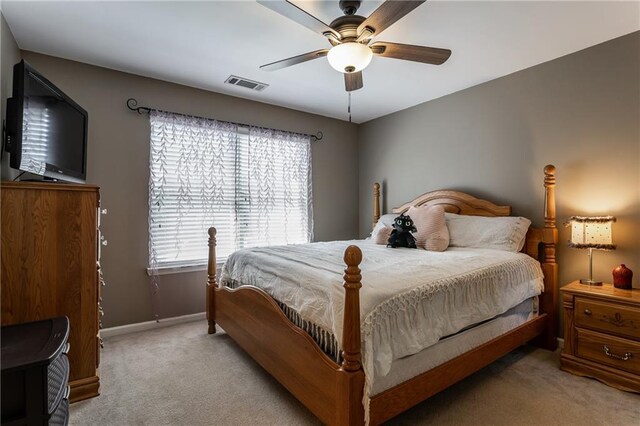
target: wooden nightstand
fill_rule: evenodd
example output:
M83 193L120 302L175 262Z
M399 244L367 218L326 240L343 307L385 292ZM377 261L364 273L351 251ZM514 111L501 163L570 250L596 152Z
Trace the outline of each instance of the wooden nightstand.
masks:
M599 286L587 286L575 281L560 289L562 293L564 312L564 349L561 355L561 369L577 375L592 377L618 389L640 393L640 290L622 290L614 288L610 283Z

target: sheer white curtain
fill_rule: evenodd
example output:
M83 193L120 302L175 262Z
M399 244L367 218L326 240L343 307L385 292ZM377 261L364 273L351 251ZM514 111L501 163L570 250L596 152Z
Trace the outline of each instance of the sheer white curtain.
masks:
M207 259L207 230L211 225L217 227L217 254L220 261L237 249L264 245L304 243L312 240L311 152L310 138L305 135L262 128L241 126L236 124L163 112L152 111L150 115L149 246L149 261L152 277L161 269L205 264Z
M238 183L237 187L240 192L238 199L238 222L242 224L237 230L238 247L251 247L265 245L277 245L291 243L309 242L312 238L311 177L311 149L309 136L263 128L250 127L246 141L239 144L238 155Z

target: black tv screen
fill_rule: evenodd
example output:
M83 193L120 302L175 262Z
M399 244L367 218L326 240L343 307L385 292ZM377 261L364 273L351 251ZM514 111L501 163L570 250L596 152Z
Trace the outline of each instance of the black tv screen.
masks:
M7 149L11 154L10 166L13 168L54 179L78 182L84 182L86 178L86 157L88 116L86 111L43 76L25 62L22 61L14 66L13 97L7 102Z

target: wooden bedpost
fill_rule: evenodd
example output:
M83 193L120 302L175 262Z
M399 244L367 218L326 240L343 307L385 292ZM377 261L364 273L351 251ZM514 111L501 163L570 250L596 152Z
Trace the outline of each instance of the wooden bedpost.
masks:
M558 284L558 267L555 256L558 239L558 233L556 225L556 210L555 191L556 179L555 175L556 171L556 167L552 165L547 165L544 169L545 204L544 205L545 213L542 240L543 249L541 266L545 276L544 281L545 288L540 303L541 311L547 314L547 321L545 330L538 341L538 345L549 350L554 350L557 348Z
M373 223L372 228L376 228L375 227L380 218L380 185L377 181L374 184L373 198L374 206L373 219Z
M345 250L344 259L347 266L344 272L345 301L344 308L342 345L343 351L343 358L339 385L337 419L336 423L340 425L357 425L364 424L364 409L362 401L364 389L364 372L362 368L359 290L362 286L361 281L361 271L358 266L362 260L362 253L358 246L351 245Z
M346 371L356 371L361 368L361 344L359 290L362 286L361 281L361 273L359 266L362 259L362 253L358 246L351 245L345 250L344 259L347 266L344 272L344 277L345 299L343 325L343 359L342 368Z
M215 227L210 227L208 231L209 236L208 243L209 250L208 261L208 270L207 289L206 300L207 310L208 330L208 334L216 334L215 319L215 290L217 286L216 281L216 270L217 266L216 257L216 234L217 232Z

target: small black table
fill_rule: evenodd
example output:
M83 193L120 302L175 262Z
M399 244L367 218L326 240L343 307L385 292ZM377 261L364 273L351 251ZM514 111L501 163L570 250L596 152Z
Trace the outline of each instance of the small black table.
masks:
M1 421L3 426L68 425L69 368L68 353L69 321L66 316L39 321L1 327L0 331L1 351L1 372L2 376L1 393Z

